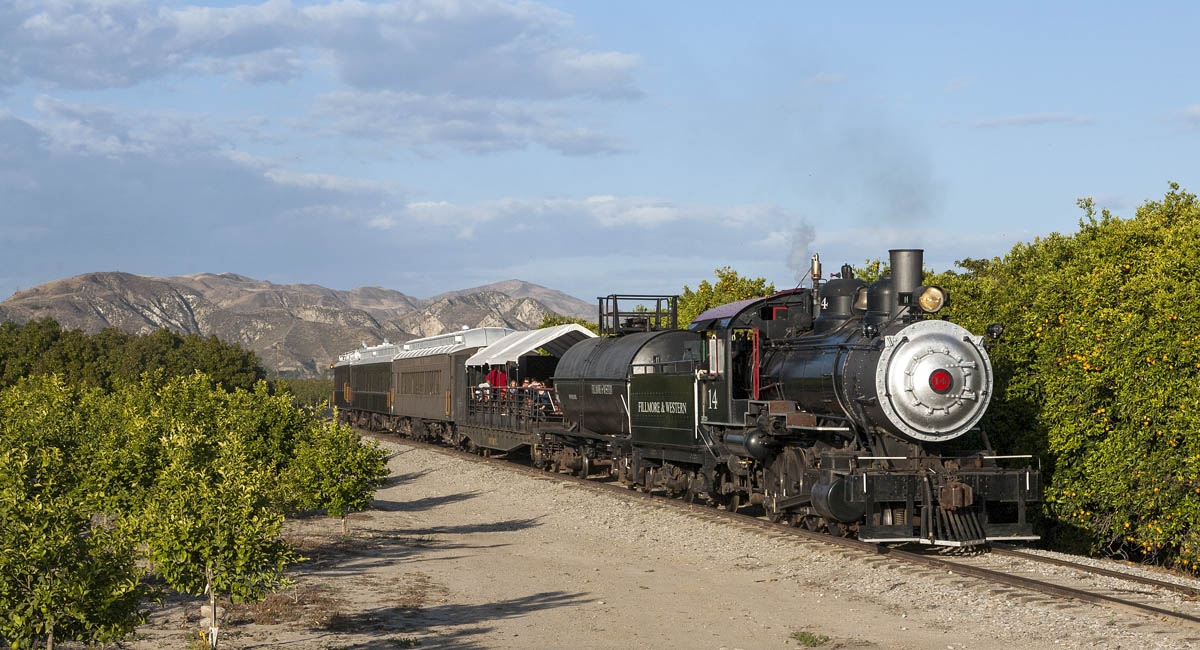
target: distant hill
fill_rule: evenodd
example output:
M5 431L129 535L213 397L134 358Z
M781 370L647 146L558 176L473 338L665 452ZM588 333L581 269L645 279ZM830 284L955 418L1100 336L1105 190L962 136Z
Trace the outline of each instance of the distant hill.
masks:
M515 279L511 279L468 289L444 293L429 299L431 301L450 296L459 296L487 291L492 291L516 298L532 298L560 315L582 318L593 321L597 318L598 305L595 301L590 303L556 290Z
M109 326L136 334L164 327L183 333L211 335L256 351L265 369L287 375L312 376L323 373L338 353L386 339L397 342L467 327L504 326L522 330L537 326L548 312L595 318L595 307L563 293L516 279L422 299L381 287L361 287L346 291L309 284L276 284L229 273L192 275L162 278L115 272L97 272L51 282L19 292L0 304L0 321L23 323L31 319L54 318L66 329L80 329L93 333Z

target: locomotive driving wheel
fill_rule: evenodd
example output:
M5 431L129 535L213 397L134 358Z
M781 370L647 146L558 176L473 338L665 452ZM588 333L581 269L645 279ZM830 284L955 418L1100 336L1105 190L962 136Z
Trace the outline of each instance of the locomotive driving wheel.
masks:
M770 520L777 523L788 516L788 509L776 505L804 493L804 460L801 452L793 447L787 447L777 454L767 469L764 489L767 498L764 503L764 508Z

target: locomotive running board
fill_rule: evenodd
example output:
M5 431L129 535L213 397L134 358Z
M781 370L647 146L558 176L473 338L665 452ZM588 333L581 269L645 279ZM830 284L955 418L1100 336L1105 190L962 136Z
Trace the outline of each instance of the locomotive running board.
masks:
M871 543L901 543L916 542L923 541L919 538L915 537L898 537L896 538L860 538L860 541Z

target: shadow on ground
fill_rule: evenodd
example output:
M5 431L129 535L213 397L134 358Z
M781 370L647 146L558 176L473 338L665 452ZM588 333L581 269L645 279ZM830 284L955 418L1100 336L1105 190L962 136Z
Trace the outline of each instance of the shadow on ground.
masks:
M314 536L291 538L287 540L305 559L294 566L294 570L306 575L329 577L360 574L370 569L397 565L419 559L423 561L444 561L458 559L464 555L450 555L431 558L419 556L432 552L501 548L508 544L482 544L452 543L417 534L397 534L366 537Z
M337 646L346 650L379 650L404 647L472 649L490 647L490 640L485 636L495 629L485 624L490 621L522 616L541 610L585 604L593 601L583 594L552 591L491 603L475 605L445 604L418 608L388 607L332 618L325 626L326 631L361 634L378 634L384 638L373 639L355 644ZM465 628L434 636L422 636L422 632L432 626ZM412 640L420 645L404 645Z
M410 501L398 501L379 499L374 500L371 505L372 509L390 512L415 512L427 510L441 506L471 499L479 495L480 492L467 492L415 499Z
M389 488L407 482L415 480L424 476L429 473L429 470L421 470L419 471L389 476L382 481L381 488Z
M470 524L390 529L386 533L376 532L346 536L328 535L297 535L284 538L306 559L295 566L296 570L305 574L337 576L357 574L373 568L390 566L410 561L433 552L501 548L508 544L473 544L440 540L436 536L517 531L540 525L539 518L525 518ZM441 555L435 558L421 557L421 561L444 561L457 559L461 555Z
M391 531L393 534L415 536L422 536L446 534L465 534L518 531L541 525L540 516L532 518L513 519L494 522L485 522L469 524L438 526L408 529L398 529Z

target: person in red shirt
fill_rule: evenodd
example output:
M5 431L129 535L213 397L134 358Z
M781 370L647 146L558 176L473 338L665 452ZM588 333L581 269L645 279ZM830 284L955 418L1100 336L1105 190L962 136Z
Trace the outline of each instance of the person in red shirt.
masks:
M507 386L508 382L507 376L501 367L492 367L486 376L488 384L493 387L502 387Z

